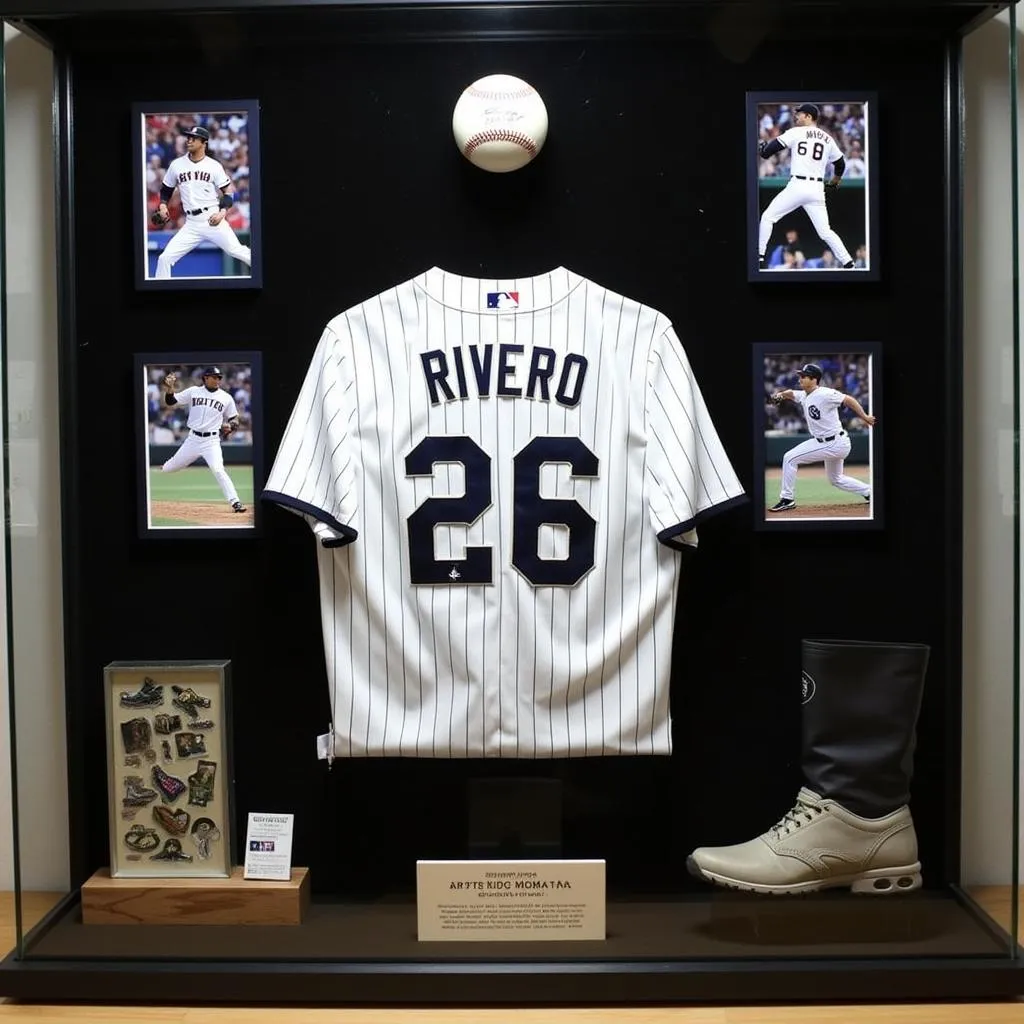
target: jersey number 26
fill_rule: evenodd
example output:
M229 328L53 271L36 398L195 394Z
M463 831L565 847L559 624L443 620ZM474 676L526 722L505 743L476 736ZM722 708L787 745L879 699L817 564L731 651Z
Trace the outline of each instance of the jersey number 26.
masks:
M576 500L540 497L540 469L547 463L569 464L573 477L597 477L598 459L578 437L543 437L532 438L513 458L512 547L511 563L534 586L573 586L594 567L596 522ZM435 464L461 463L464 468L465 493L458 497L431 497L423 501L407 520L411 582L416 585L487 585L493 583L493 559L491 546L466 546L464 559L438 561L434 556L434 527L444 524L473 525L492 504L491 457L469 436L427 436L405 458L407 476L433 476ZM542 558L538 551L539 528L543 524L567 526L569 541L567 558Z

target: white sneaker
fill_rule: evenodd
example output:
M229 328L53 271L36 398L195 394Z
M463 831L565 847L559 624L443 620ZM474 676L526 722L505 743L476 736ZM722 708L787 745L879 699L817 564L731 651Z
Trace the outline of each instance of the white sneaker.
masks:
M864 818L852 813L833 800L822 798L807 788L801 788L794 808L764 834L747 842L731 846L698 848L688 857L687 867L692 875L721 886L763 894L798 894L838 887L849 887L853 892L881 894L907 892L920 888L922 881L916 835L909 808L904 806L881 818Z

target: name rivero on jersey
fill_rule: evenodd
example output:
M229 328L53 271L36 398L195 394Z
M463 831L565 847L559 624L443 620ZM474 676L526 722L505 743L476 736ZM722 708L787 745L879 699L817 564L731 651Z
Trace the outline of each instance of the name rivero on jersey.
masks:
M517 344L466 345L468 360L462 346L455 347L448 353L440 349L423 352L420 356L431 405L474 397L523 397L550 402L552 381L557 377L553 400L562 406L575 407L580 400L588 366L587 358L577 353L567 353L562 360L554 349L540 346L533 347L527 359L525 346Z

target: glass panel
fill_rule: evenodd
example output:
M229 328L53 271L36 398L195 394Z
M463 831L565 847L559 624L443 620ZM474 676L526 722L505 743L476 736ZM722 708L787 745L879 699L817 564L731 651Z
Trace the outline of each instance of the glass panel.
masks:
M9 535L5 524L4 542L0 554L4 577L2 604L3 614L3 626L0 638L2 642L4 686L0 688L0 715L4 726L0 731L0 820L3 826L0 830L0 887L3 891L3 907L12 914L10 933L5 933L4 952L11 948L20 934L20 908L15 890L18 865L15 857L14 812L12 804L13 732L13 721L10 716L10 698L13 691L13 679L11 651L8 643L9 633L10 585L9 568ZM6 398L0 412L0 427L4 440L0 465L6 508L7 482L9 472L7 452ZM7 364L6 347L6 317L4 313L4 303L0 299L0 351L4 355L0 367L0 395L6 390ZM0 91L0 128L6 123L4 97ZM0 163L0 210L2 210L3 182L2 163ZM4 66L3 54L0 50L0 72ZM0 276L0 290L4 283ZM0 148L4 142L0 135ZM5 23L5 40L8 29Z
M74 242L57 302L50 52L25 35L5 35L5 413L18 857L22 935L43 906L83 888L22 951L36 961L199 961L226 968L278 961L487 964L524 960L669 965L675 970L834 961L987 961L1001 969L1016 952L1018 765L1019 544L1017 250L1016 19L1009 9L963 38L963 63L947 62L957 9L833 5L827 45L801 47L802 77L820 82L855 62L870 93L820 99L858 171L829 200L844 261L798 203L802 285L770 285L757 264L761 215L790 184L788 171L742 181L740 146L794 118L787 94L738 95L778 84L778 54L824 30L785 16L764 26L765 39L735 33L717 5L654 5L651 24L630 24L624 7L525 5L378 11L311 7L164 20L168 46L196 37L187 91L143 111L152 62L136 45L146 15L52 21L75 78ZM725 448L743 479L775 422L749 435L750 392L802 353L854 388L860 367L889 404L850 470L839 521L774 533L766 509L701 524L701 548L680 570L671 673L673 756L497 757L313 757L339 685L325 679L313 548L302 522L246 497L240 520L204 466L161 472L191 438L189 425L163 419L162 372L144 377L104 421L91 398L137 365L198 369L226 336L226 353L265 348L267 463L284 433L324 322L436 264L502 282L484 300L525 331L516 306L563 255L600 286L652 304L674 322ZM147 858L157 841L182 864L192 853L193 736L226 720L175 693L173 676L145 670L110 743L123 793L108 793L102 666L128 658L153 666L202 655L232 664L230 757L237 813L220 834L243 837L248 812L295 813L294 862L313 891L300 928L223 925L175 933L157 919L118 928L94 928L112 841ZM895 721L892 744L918 737L910 795L919 851L799 900L779 900L789 869L766 842L731 874L686 870L694 849L798 833L826 812L796 792L815 781L808 730L839 731L853 771ZM416 860L604 858L608 868L608 940L578 945L416 942ZM447 554L419 562L417 584L444 585L407 615L384 609L418 655L415 687L402 650L387 646L387 730L433 682L437 664L520 643L520 630L486 643L475 618L431 619L468 602L458 534L444 515L474 524L492 504L489 457L474 440L414 471L426 549L443 524ZM552 133L533 165L500 177L469 166L451 140L451 106L469 77L489 65L515 68L544 86ZM580 558L579 537L598 536L582 490L604 486L597 471L567 470L546 450L521 531L472 534L473 551L537 534L536 571ZM531 744L554 741L555 646L573 635L565 661L603 657L613 678L628 661L593 625L555 629L556 600L539 620L549 636L518 662L549 681L547 698L510 698ZM213 205L160 194L166 168L208 140L236 180L230 252L209 241ZM491 415L490 360L459 348L430 370L435 405L468 433ZM891 657L850 675L854 652L882 636L932 650L918 722L919 675L907 687L912 714L885 693ZM65 378L66 494L83 495L68 526L66 585L71 685L65 686L56 382ZM544 410L557 341L531 339L537 399L512 427L575 423L570 407ZM696 143L664 130L665 109L692 110L696 94L737 98ZM631 698L600 679L582 721L599 750ZM470 709L507 666L488 668L430 721L468 738ZM766 443L759 475L778 489L792 437L813 427L797 414ZM316 231L289 230L286 210L305 200L304 164L332 198L310 196ZM811 672L807 638L832 633L851 655ZM194 522L152 522L137 537L135 475L148 500ZM376 541L407 566L410 507ZM334 391L385 403L410 389L362 380ZM841 861L861 864L871 827L847 822ZM369 420L383 431L424 398L421 390ZM917 206L905 207L895 175L921 166ZM805 705L828 688L844 695L815 726ZM750 358L769 326L782 336L749 380ZM442 307L480 291L440 274ZM943 169L943 130L962 127L963 147ZM500 472L531 482L504 437ZM856 698L872 692L864 731L848 729ZM115 240L105 258L92 249L96 215ZM170 906L203 902L190 887L167 885ZM583 511L550 524L552 493ZM917 885L919 852L923 890L876 899L879 888ZM355 736L359 700L331 726ZM84 441L113 423L106 457ZM200 530L254 526L211 545ZM588 552L557 601L595 568ZM819 857L811 886L843 870ZM821 600L802 601L804 574L815 574ZM949 493L958 488L963 440L963 524ZM887 817L883 793L860 817ZM92 160L99 139L121 164ZM818 495L840 487L822 466ZM743 383L720 384L724 359ZM922 9L936 16L927 33L916 31ZM195 428L210 453L219 431ZM56 366L58 307L65 367ZM84 751L69 774L66 750ZM897 130L908 110L916 133ZM433 638L425 655L410 637Z
M964 317L963 406L964 414L963 563L964 575L963 664L963 794L961 824L961 870L965 890L1009 933L1014 956L1018 932L1017 867L1019 804L1019 559L1019 350L1018 95L1016 7L1011 6L965 37L963 48L964 143L963 147Z
M60 503L56 261L53 138L53 57L48 49L33 38L4 25L4 106L5 346L4 357L5 409L4 424L9 510L5 531L9 548L10 643L12 657L11 722L16 744L14 801L19 892L18 942L69 886L69 857L62 609L61 507Z

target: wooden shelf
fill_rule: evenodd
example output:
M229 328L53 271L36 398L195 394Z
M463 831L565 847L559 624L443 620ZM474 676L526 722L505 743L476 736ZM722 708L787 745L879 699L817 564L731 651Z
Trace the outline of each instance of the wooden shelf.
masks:
M244 880L242 867L235 867L230 878L111 878L108 869L99 869L81 888L82 921L86 924L112 924L299 925L309 905L310 888L308 867L293 867L289 881L262 881Z

